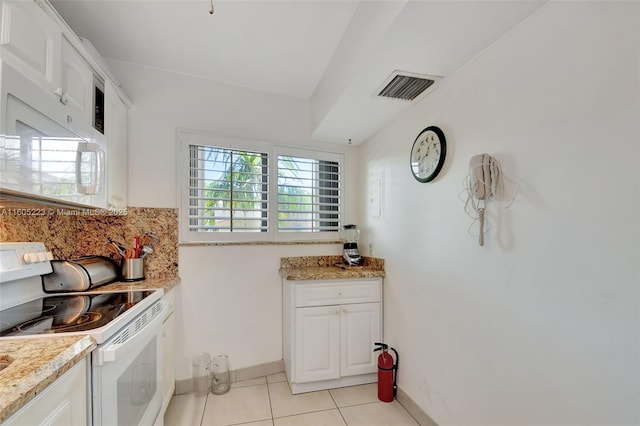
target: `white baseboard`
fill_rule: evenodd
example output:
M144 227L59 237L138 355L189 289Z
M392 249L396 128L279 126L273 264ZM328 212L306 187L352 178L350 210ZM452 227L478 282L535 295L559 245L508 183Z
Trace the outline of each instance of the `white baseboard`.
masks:
M279 360L258 365L235 370L232 375L231 382L238 382L255 378L284 372L284 364L283 360Z
M349 376L337 379L302 383L290 383L290 387L292 394L296 394L309 392L328 389L332 389L357 385L373 383L377 383L377 373L370 373L372 374L367 374L355 376Z
M230 379L231 383L237 382L284 372L284 362L281 360L244 368L230 371ZM186 394L192 392L193 388L192 383L192 378L187 378L189 379L176 380L175 393L177 395Z
M403 388L398 387L397 392L396 399L419 424L421 426L438 426L438 424L407 395L402 389Z

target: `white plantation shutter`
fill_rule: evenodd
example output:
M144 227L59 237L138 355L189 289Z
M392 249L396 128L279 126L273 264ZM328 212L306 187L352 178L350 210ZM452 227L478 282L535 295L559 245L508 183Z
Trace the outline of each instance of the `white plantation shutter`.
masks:
M331 159L321 159L327 155L318 154L316 158L308 156L278 155L277 159L278 199L277 209L278 213L278 232L338 232L341 223L342 177L342 160L338 157Z
M188 229L192 232L266 232L268 228L269 172L267 153L254 152L195 145L189 145L189 166Z
M183 129L179 129L177 134L178 142L178 185L180 192L180 239L184 242L233 242L304 241L333 241L338 239L338 233L344 217L344 171L345 157L343 153L279 146L264 142Z

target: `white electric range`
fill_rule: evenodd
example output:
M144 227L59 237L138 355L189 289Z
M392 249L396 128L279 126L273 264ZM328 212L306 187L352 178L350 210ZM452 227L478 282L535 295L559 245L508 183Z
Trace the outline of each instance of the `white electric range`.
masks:
M162 301L163 290L139 291L102 291L98 288L87 292L56 294L44 292L40 276L52 272L50 261L52 257L43 243L0 243L0 340L67 335L91 335L99 345L91 354L90 360L91 368L91 421L94 426L109 425L161 425L162 385L162 323L166 307Z

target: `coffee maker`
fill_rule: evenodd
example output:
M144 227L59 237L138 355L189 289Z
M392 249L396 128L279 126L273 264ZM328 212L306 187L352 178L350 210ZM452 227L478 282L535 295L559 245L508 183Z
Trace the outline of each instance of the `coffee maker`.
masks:
M340 233L340 238L344 241L343 248L343 259L346 264L350 266L354 266L361 265L364 260L360 255L358 249L359 230L356 225L352 224L344 225Z

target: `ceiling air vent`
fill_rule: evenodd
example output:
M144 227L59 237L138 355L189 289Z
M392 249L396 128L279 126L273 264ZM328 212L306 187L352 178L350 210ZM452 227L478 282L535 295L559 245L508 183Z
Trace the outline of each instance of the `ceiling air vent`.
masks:
M396 71L387 79L388 83L378 92L377 96L395 99L410 101L415 99L427 89L434 84L440 77L425 76Z

